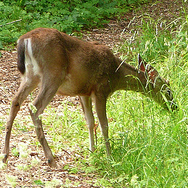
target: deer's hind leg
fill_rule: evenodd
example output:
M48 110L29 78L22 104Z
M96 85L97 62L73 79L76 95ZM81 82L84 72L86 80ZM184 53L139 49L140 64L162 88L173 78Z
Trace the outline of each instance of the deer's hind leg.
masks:
M32 91L33 90L36 88L39 82L38 78L32 79L34 80L29 80L28 78L24 77L22 81L18 91L12 101L9 117L6 126L5 145L3 151L4 156L3 161L5 163L8 157L9 153L9 145L11 133L13 122L19 110L21 105L23 102Z
M34 109L30 109L30 114L32 118L33 122L35 126L35 130L39 141L42 146L46 158L47 158L49 166L54 167L56 167L56 164L53 155L49 146L45 138L44 131L43 133L42 121L39 115L43 113L44 110L56 93L61 83L59 78L58 80L58 78L54 76L54 77L44 79L42 80L46 80L42 83L39 93L33 104L34 105Z

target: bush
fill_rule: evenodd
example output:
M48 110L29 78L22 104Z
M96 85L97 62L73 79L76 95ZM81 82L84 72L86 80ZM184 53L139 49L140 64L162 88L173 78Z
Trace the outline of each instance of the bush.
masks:
M38 27L46 27L55 28L64 32L69 33L83 29L103 26L106 23L108 23L109 18L113 17L129 10L141 3L147 2L149 0L119 0L102 0L104 1L96 0L53 0L43 1L45 0L38 1L34 0L30 1L26 0L22 0L14 1L10 0L6 0L0 3L0 9L1 13L0 18L1 22L0 31L0 48L2 48L2 45L10 44L15 42L19 36L26 32ZM16 20L18 20L17 22L11 23Z

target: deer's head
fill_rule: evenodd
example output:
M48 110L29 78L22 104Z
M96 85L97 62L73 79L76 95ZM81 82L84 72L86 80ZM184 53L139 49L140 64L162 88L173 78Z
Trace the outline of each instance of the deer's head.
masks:
M173 94L172 90L170 89L170 85L168 81L160 77L159 73L158 72L155 68L143 61L140 55L138 55L138 70L144 72L144 73L146 80L145 90L147 91L146 93L152 97L155 101L164 107L168 109L172 108L170 109L174 110L177 109L177 105L174 103Z

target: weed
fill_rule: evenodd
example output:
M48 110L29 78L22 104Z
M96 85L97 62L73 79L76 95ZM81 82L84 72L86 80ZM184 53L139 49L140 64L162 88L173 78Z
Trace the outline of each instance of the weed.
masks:
M9 175L5 175L6 179L6 180L12 187L16 187L17 186L17 182L15 181L17 181L17 177L15 176Z
M19 152L17 148L14 147L11 152L12 152L12 154L16 157L20 156L19 155Z

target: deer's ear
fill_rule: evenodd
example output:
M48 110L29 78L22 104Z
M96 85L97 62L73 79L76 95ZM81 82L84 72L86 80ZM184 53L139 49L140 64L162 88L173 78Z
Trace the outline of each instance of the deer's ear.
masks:
M138 63L139 65L142 61L142 59L139 53L138 56Z
M148 80L153 84L155 85L155 83L157 79L159 76L159 74L157 70L149 64L147 64L145 70L145 75Z
M142 59L139 53L138 56L138 70L141 71L145 72L147 63L144 61Z
M146 72L148 73L146 73L148 76L149 80L153 83L155 83L156 78L160 75L159 74L156 69L154 69L150 64L148 67L147 65Z
M143 71L144 72L147 79L151 81L150 82L154 84L156 79L157 78L159 74L156 69L149 64L148 64L143 60L142 59L139 53L138 56L138 69L139 71Z

